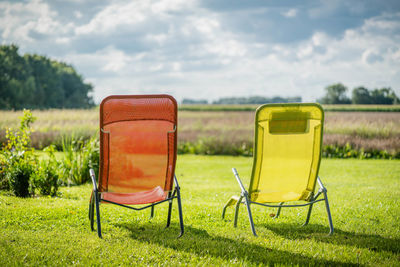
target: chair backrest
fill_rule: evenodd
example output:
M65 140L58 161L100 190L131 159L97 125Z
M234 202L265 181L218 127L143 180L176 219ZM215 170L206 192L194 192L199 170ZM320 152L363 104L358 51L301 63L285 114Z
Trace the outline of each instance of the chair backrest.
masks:
M250 197L252 201L261 202L281 202L301 200L310 200L313 193L321 159L321 150L323 130L324 114L322 107L317 104L291 104L267 104L259 107L256 112L255 125L255 135L254 156L252 174L249 191Z
M177 104L175 99L168 95L116 95L105 98L100 105L100 159L99 192L131 193L149 190L159 186L166 191L172 190L176 158L177 128Z

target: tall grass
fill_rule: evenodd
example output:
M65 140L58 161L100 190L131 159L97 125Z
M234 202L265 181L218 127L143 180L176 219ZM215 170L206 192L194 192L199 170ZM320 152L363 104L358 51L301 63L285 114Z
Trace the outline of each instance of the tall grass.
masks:
M251 155L254 135L254 111L178 111L178 145L180 153ZM351 146L352 155L366 156L386 151L386 155L393 157L400 156L400 112L328 112L325 117L324 146L329 147L329 151L344 150ZM89 140L92 136L97 135L98 127L98 109L90 110L64 110L34 111L34 115L39 119L33 124L32 145L36 148L41 149L51 144L55 145L58 150L62 150L62 141L64 137L76 136L83 140ZM0 111L0 142L4 140L4 127L18 127L18 117L22 112Z
M92 137L89 141L79 140L72 138L67 138L63 140L63 146L64 158L62 162L62 167L65 173L64 172L63 178L65 183L78 185L83 184L90 181L89 169L92 168L95 170L96 174L98 174L99 164L99 147L98 138Z

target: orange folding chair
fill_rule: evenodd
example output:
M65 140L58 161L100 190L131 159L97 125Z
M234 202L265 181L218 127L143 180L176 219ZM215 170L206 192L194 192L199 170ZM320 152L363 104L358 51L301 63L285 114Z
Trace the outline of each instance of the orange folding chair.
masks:
M100 203L109 203L136 210L151 208L151 218L154 214L154 206L164 202L169 202L167 222L167 228L170 224L172 207L172 202L175 197L178 203L180 226L180 237L184 232L180 189L175 174L175 167L177 151L177 101L170 95L116 95L105 98L100 105L100 160L99 179L97 187L94 170L90 169L90 174L93 184L93 189L89 206L89 217L92 231L94 231L94 207L96 207L97 231L101 239ZM129 205L144 205L140 207L133 207Z

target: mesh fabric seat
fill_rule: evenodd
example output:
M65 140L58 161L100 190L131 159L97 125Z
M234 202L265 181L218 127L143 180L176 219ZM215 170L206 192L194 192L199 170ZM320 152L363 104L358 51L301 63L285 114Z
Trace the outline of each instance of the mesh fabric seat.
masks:
M151 216L153 216L154 206L169 200L169 208L167 226L169 226L173 199L177 197L182 236L183 232L183 225L180 194L178 183L175 174L177 131L177 103L173 97L166 95L126 95L124 96L110 96L104 99L100 106L100 165L98 187L93 170L91 174L94 187L91 199L89 213L92 230L94 219L94 206L96 206L98 233L101 238L100 217L98 207L100 203L110 203L138 210L151 207ZM139 204L151 204L145 207L137 208L126 205L137 205Z
M228 206L236 205L234 225L236 227L239 205L243 202L247 207L251 228L254 235L256 234L251 213L250 204L256 204L269 207L278 207L277 219L282 207L294 207L310 205L305 225L309 223L313 203L325 200L326 208L328 214L330 233L333 233L333 227L327 195L327 191L318 176L321 155L324 115L322 108L317 104L267 104L257 108L255 122L255 137L253 167L248 192L244 187L236 170L233 171L242 191L240 196L234 196L228 201L223 210L223 217ZM301 204L284 205L284 202L304 201L307 203ZM320 188L315 194L315 186L318 181ZM324 198L316 199L323 193ZM279 205L272 205L268 203L279 203Z

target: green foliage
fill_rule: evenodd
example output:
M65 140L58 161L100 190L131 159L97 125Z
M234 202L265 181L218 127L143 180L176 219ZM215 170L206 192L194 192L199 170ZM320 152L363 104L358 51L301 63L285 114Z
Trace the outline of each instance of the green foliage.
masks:
M355 105L346 105L324 104L323 107L325 112L400 112L400 106L396 104L397 105ZM246 112L251 111L255 112L259 105L215 105L205 104L201 105L195 104L183 104L178 107L179 112L180 111L207 112L209 111L220 112L226 112L239 111Z
M400 112L400 106L396 104L397 105L359 105L353 104L351 105L323 105L323 108L325 112Z
M98 174L99 166L99 142L97 138L93 137L88 141L78 140L71 138L67 138L63 140L63 146L64 158L62 162L62 166L64 175L64 182L70 184L71 182L76 185L84 184L90 180L89 169L91 168L95 170L96 175Z
M184 142L178 143L178 154L214 155L222 155L245 156L253 156L253 142L246 141L238 142L230 142L226 140L217 138L204 138L198 140L195 142ZM400 151L391 151L375 149L365 149L363 148L359 149L353 148L348 142L345 146L335 145L323 145L322 150L322 157L329 158L348 158L371 159L400 159Z
M9 187L17 197L28 197L34 194L34 189L30 181L31 176L34 174L34 170L33 165L34 161L29 161L32 159L26 158L20 158L12 163L12 165L6 166L7 170L5 177L9 184Z
M5 189L11 189L16 196L26 197L33 193L33 189L30 183L30 177L34 171L34 167L37 161L34 155L34 149L30 146L31 125L36 119L29 110L24 110L23 116L20 119L20 126L18 130L14 130L10 128L6 130L6 136L7 142L4 146L1 152L2 156L1 166L2 174L0 178L4 181L0 183L4 186L8 180L8 186L5 186Z
M20 56L16 45L0 45L0 109L47 108L87 108L94 105L92 97L88 95L93 89L92 85L84 83L82 76L77 73L73 67L65 63L55 61L35 54Z
M253 150L253 146L252 142L246 141L240 141L232 142L228 140L221 138L210 137L200 139L195 142L182 142L178 143L178 154L187 154L210 155L217 155L252 156Z
M358 149L352 148L350 144L346 144L345 146L329 145L324 145L322 149L322 156L329 158L348 158L371 159L400 159L400 152L388 152L387 150L369 149L363 149L365 148Z
M336 83L338 84L333 84L326 87L325 86L326 95L321 99L317 101L323 104L350 104L351 100L346 96L347 87L340 83Z
M55 147L52 145L44 149L44 152L47 152L49 159L47 160L43 160L38 164L37 169L32 176L33 183L35 188L39 189L41 195L47 195L56 196L60 184L59 173L60 163L56 160L55 153Z
M185 98L182 100L182 104L208 104L208 100L204 99L191 99Z
M257 104L276 103L285 103L300 102L302 101L301 97L290 97L286 98L282 97L274 97L270 98L261 96L253 96L249 97L231 97L221 98L215 101L213 101L213 104L231 105L240 104Z
M323 104L358 104L356 105L364 104L368 105L372 104L379 105L397 105L400 101L393 90L389 87L385 88L370 90L362 86L357 87L353 89L352 94L351 101L346 95L347 87L340 83L325 87L326 95L322 98L317 101ZM351 111L357 111L357 108L351 108ZM369 111L364 109L359 111ZM343 111L341 110L331 110L334 111ZM376 111L372 109L371 111ZM346 111L346 109L343 110Z
M390 88L384 88L371 90L371 91L364 87L358 87L352 90L352 103L355 104L383 104L387 105L398 104L400 101L393 90Z
M34 152L34 150L31 146L31 134L32 132L31 125L36 119L29 110L25 110L21 118L19 130L7 129L6 134L7 142L4 146L1 152L0 163L0 189L12 190L15 195L19 197L27 197L35 194L35 189L38 189L42 195L49 195L56 196L59 182L59 164L56 159L54 154L55 150L53 146L43 150L49 154L48 160L42 159L40 162Z

